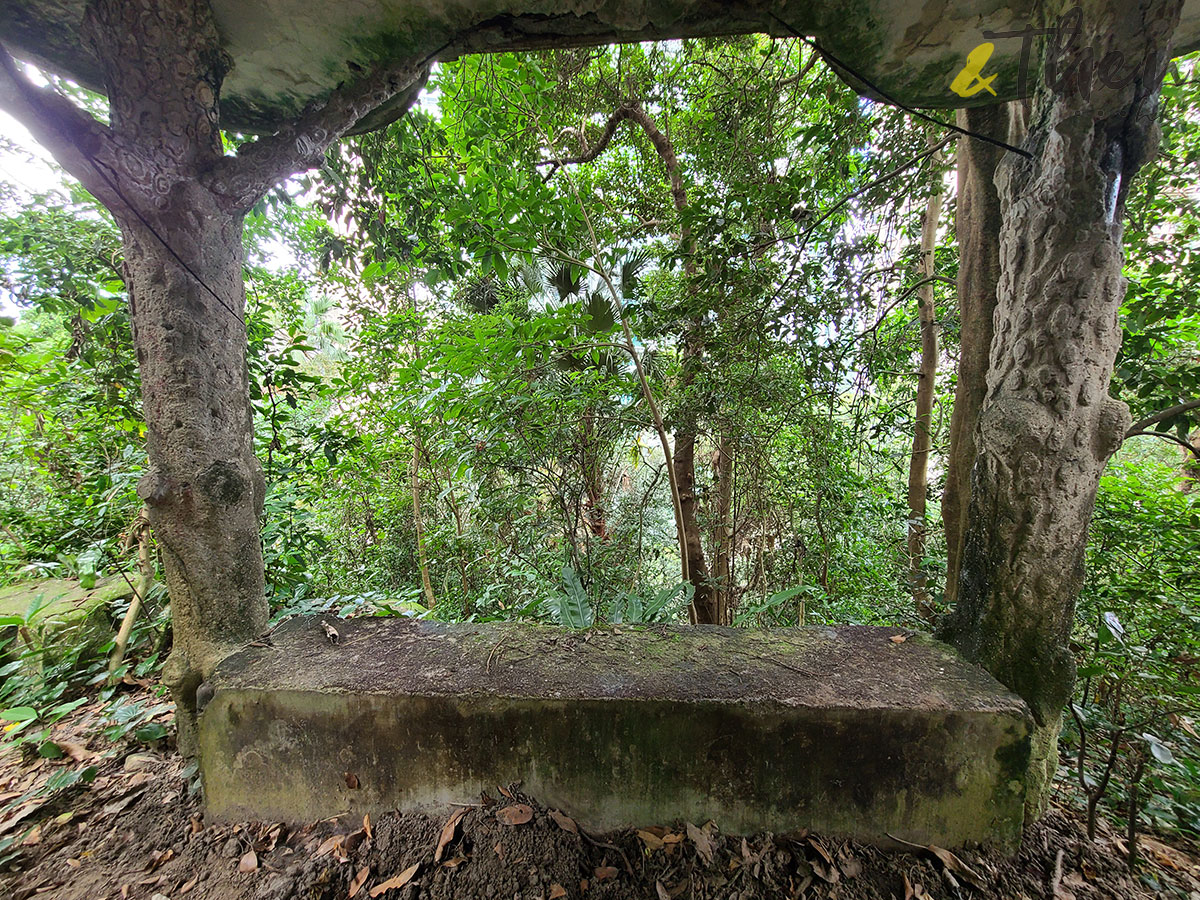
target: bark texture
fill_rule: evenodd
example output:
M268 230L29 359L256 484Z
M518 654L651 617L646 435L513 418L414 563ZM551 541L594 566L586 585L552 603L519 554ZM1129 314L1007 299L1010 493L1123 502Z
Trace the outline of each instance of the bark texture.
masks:
M1000 272L998 235L1001 229L1000 201L994 181L996 170L1006 151L985 141L963 138L957 143L957 193L955 226L959 248L959 261L957 293L960 324L960 350L955 397L951 419L942 512L947 545L946 605L952 606L956 599L962 539L966 528L970 489L970 474L975 458L975 430L987 387L987 377ZM958 111L958 125L973 132L1017 144L1024 135L1024 102Z
M196 690L222 656L264 632L268 619L259 528L264 492L263 473L254 453L246 358L241 214L229 213L197 177L222 158L217 103L226 63L207 3L181 2L147 5L97 0L88 6L87 30L104 70L110 101L110 124L119 147L117 170L103 176L120 198L112 210L123 233L133 339L141 373L150 468L138 486L160 548L171 599L174 644L163 677L180 707L180 745L191 747Z
M1107 0L1090 4L1080 22L1075 48L1091 48L1097 60L1119 51L1134 77L1116 88L1093 78L1092 68L1079 65L1081 54L1062 53L1049 41L1046 85L1037 92L1026 147L1034 156L1028 161L1011 153L1000 165L997 176L1002 217L999 283L987 391L979 417L968 523L962 547L957 605L944 628L944 635L1027 701L1036 720L1042 766L1033 771L1028 785L1030 814L1039 813L1054 762L1053 739L1075 678L1069 642L1075 604L1082 581L1085 541L1100 474L1130 424L1127 408L1106 394L1120 338L1117 313L1125 292L1121 246L1124 199L1131 179L1154 148L1158 93L1181 6L1179 0Z

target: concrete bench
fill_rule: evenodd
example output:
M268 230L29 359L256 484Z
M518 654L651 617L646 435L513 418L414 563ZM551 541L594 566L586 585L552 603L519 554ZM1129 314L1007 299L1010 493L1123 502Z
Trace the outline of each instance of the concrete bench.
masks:
M894 629L862 627L751 630L710 627L622 626L578 632L518 623L456 625L396 619L325 620L339 632L334 643L316 618L290 620L263 646L250 646L223 662L203 692L211 697L200 718L201 766L209 811L218 818L299 821L477 801L481 791L511 783L594 829L713 819L726 834L800 829L881 842L887 833L914 842L952 846L980 842L1013 847L1021 833L1030 723L1024 703L942 643Z

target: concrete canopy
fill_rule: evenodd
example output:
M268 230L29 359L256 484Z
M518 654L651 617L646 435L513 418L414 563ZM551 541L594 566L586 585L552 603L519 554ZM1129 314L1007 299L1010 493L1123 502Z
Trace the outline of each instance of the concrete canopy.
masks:
M335 87L383 60L449 58L466 53L759 32L787 36L792 28L807 35L896 100L913 106L943 108L983 104L1017 97L1023 42L1018 38L999 38L985 69L996 95L981 89L966 100L949 88L971 51L986 40L983 31L1017 31L1039 23L1037 0L779 0L775 2L696 0L386 0L210 0L225 48L234 63L222 90L222 122L225 128L270 133L313 101L324 99ZM86 0L6 0L0 4L0 34L9 48L93 89L103 90L100 65L88 49L82 26ZM1186 0L1175 42L1176 53L1200 45L1200 0ZM357 131L386 125L406 108L403 96L360 121Z

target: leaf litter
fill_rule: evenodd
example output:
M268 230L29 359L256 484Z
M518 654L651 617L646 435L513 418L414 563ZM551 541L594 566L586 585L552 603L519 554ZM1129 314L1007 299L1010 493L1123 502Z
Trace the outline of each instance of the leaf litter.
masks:
M0 836L19 838L0 874L0 896L15 899L87 900L164 897L209 900L502 900L720 900L944 900L1045 897L1057 855L1063 856L1059 900L1139 900L1200 892L1200 861L1192 848L1151 837L1143 874L1166 894L1127 873L1115 832L1089 843L1076 816L1056 808L1030 832L1019 854L964 852L916 843L900 854L808 834L724 835L715 823L657 823L606 835L590 835L562 809L546 809L514 787L501 791L501 804L458 807L437 819L415 814L346 817L292 828L276 823L221 824L208 821L178 758L160 755L132 776L121 767L125 754L93 745L86 760L98 770L90 784L78 781L48 797L21 800L54 774L84 765L64 748L63 758L29 763L13 752L0 758Z

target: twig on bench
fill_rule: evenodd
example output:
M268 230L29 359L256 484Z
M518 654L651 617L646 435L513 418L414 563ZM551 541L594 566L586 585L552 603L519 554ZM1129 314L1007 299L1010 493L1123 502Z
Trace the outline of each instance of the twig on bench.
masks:
M485 674L490 675L493 656L500 647L508 638L510 634L505 634L499 639L493 647L488 657L485 668Z
M770 663L808 677L819 677L825 673L813 672L790 664L775 658L753 653L735 648L733 652L765 662Z
M780 660L764 656L756 656L760 660L777 665L781 667L808 677L818 677L824 673L813 672L787 663Z

